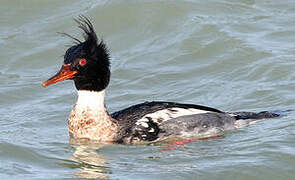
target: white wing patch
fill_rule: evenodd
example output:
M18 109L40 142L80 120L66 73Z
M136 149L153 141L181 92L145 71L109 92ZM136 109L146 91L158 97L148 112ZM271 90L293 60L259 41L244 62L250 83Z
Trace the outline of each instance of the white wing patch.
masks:
M144 127L148 126L148 121L151 120L156 123L161 124L161 123L170 119L175 118L182 116L195 114L199 114L211 112L211 111L202 110L198 109L190 108L187 109L183 108L167 108L169 109L164 109L153 113L147 114L137 121L136 124Z

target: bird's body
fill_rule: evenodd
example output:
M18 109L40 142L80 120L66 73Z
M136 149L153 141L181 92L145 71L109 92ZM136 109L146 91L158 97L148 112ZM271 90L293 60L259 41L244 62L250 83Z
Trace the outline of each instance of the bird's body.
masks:
M80 27L84 32L85 41L82 42L76 39L77 44L68 49L65 55L64 64L59 72L47 81L43 83L43 87L64 80L70 79L74 80L78 93L78 99L70 115L68 123L70 136L75 138L93 140L101 142L111 142L131 144L145 142L153 142L177 137L210 136L226 130L233 129L248 125L252 122L266 118L276 117L278 114L266 112L256 113L247 112L227 113L214 108L199 105L157 101L141 103L111 114L108 113L104 102L105 90L108 85L110 77L110 68L109 55L105 45L102 41L98 42L97 38L92 25L88 19L84 17L80 17L77 21Z

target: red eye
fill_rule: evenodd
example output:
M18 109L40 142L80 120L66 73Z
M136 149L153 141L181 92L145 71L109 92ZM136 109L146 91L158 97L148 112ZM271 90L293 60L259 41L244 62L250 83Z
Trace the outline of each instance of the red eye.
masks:
M86 65L87 62L86 59L81 59L79 62L80 65L82 66Z

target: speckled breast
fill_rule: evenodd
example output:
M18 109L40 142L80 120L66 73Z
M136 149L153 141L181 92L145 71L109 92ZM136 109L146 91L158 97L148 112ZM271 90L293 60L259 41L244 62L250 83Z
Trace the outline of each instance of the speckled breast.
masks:
M68 123L69 131L69 135L74 138L77 138L93 140L103 142L111 142L116 141L117 137L117 130L118 128L116 122L109 116L107 112L101 112L97 113L90 110L86 110L80 111L75 108L74 108L71 113L69 117Z

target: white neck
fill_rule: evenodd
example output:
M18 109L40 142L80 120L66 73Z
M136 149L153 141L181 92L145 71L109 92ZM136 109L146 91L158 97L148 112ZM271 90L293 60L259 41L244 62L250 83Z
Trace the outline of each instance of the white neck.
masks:
M78 90L78 98L77 102L72 111L69 117L68 125L69 127L69 134L76 138L85 138L91 140L95 140L105 142L109 142L117 140L118 127L117 123L112 120L106 109L104 105L104 101L105 91L96 92L98 91L94 91Z
M78 91L78 99L76 103L76 108L81 109L86 109L97 110L102 111L100 110L105 110L104 102L105 92L104 90L97 92L97 91L79 90Z

